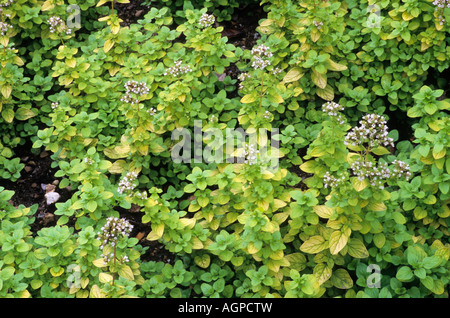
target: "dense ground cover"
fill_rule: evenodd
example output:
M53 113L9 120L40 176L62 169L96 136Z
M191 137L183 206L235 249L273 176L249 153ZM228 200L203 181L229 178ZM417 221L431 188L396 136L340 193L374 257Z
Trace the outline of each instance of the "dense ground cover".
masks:
M448 297L449 273L450 178L449 133L450 2L446 0L327 1L229 0L193 1L0 0L0 297L300 297L413 297ZM231 131L252 137L258 131L256 138L227 140Z

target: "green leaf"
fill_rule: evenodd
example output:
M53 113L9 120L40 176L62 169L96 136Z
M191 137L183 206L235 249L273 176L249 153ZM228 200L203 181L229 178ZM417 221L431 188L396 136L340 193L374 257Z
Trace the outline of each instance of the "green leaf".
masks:
M427 255L423 249L421 247L417 246L409 246L405 252L407 256L407 260L409 264L414 266L415 265L419 264Z
M376 155L381 156L386 154L390 154L390 151L384 147L380 146L376 148L371 151Z
M373 236L373 241L376 247L381 248L383 247L386 241L385 235L382 233L378 233Z
M397 224L405 224L406 222L406 218L399 212L394 212L392 215L392 216L394 220Z
M422 262L423 265L425 269L431 269L439 266L441 262L441 259L435 256L430 256L432 257L425 257Z
M7 123L11 123L13 121L14 117L14 111L12 109L8 108L2 110L1 114L3 118Z
M332 275L330 280L333 285L337 288L342 289L350 289L353 285L353 281L347 270L340 268L335 271Z
M89 201L86 205L87 210L91 211L89 212L94 212L96 210L97 206L97 202L92 200L93 201Z
M34 112L32 110L25 108L21 107L23 108L19 108L16 110L15 117L19 120L26 120L35 116Z
M406 266L402 266L397 272L396 277L399 281L403 282L407 282L411 280L414 276L412 271L410 267Z
M348 246L348 253L355 258L365 258L369 256L369 254L364 244L361 240L352 238L354 239L350 239L347 246Z
M300 250L306 253L315 254L320 252L328 247L328 243L322 236L318 235L314 236L313 236L307 240L300 246Z
M30 246L27 243L23 242L21 243L16 246L16 250L21 253L24 253L29 251L30 250Z

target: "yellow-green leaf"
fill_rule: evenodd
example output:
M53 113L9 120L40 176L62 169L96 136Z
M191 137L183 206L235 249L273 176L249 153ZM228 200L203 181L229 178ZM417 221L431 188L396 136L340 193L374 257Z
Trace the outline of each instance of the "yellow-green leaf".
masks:
M343 289L349 289L353 286L353 282L352 279L349 274L345 269L339 268L341 269L338 269L333 273L330 281L336 288Z
M293 68L287 72L283 79L283 82L288 83L292 82L297 81L304 75L298 67L295 67Z
M273 94L268 94L268 99L273 103L279 104L284 102L284 100L280 94L276 93L271 93Z
M195 256L194 259L195 263L200 267L203 268L207 268L209 266L210 262L210 255L208 254L204 254L201 256Z
M309 173L313 173L315 172L316 162L314 160L310 160L300 165L300 169L304 171L305 172Z
M248 253L253 254L257 253L259 250L254 244L253 242L250 242L247 247L247 249Z
M16 110L15 115L16 119L21 120L26 120L30 118L35 116L34 112L32 110L25 108L21 107Z
M336 254L344 248L348 242L349 236L339 230L335 230L330 236L329 243L329 247L330 251L332 254Z
M148 234L147 239L147 240L154 241L152 240L157 240L162 237L162 236L164 232L164 223L163 223L153 226L152 224L152 231Z
M72 68L74 68L76 65L76 59L74 58L69 58L71 59L66 59L65 61L66 65L67 65Z
M134 276L131 268L127 265L122 265L119 270L118 273L120 276L128 280L134 280Z
M283 201L279 199L274 199L273 204L273 211L275 211L285 206L286 206L286 202Z
M373 149L372 152L377 155L380 156L388 154L390 154L390 151L386 148L382 146L380 146L378 147Z
M311 237L307 240L300 246L300 250L306 253L315 254L320 252L328 247L328 243L322 236L318 235Z
M354 239L350 239L347 246L348 246L348 253L355 258L365 258L369 256L369 254L364 244L361 240L353 238Z
M105 295L97 285L93 285L90 291L89 297L92 298L104 298L105 296Z
M110 39L109 39L105 41L103 49L106 54L111 48L112 48L115 43L115 41Z
M113 276L107 273L100 273L99 276L99 281L102 283L108 283L112 281L113 280Z
M48 11L54 8L54 6L55 6L53 2L55 1L52 0L48 0L44 2L41 7L41 11Z
M318 87L316 90L316 94L321 98L327 101L331 101L334 100L334 91L332 87L331 87L328 83L324 89Z
M313 70L311 74L311 78L314 84L320 88L323 89L325 89L327 85L327 78L326 74L321 74L314 70Z
M327 153L326 149L325 149L321 147L316 147L311 150L310 155L314 157L320 157L326 154L327 154Z
M386 205L384 203L380 202L376 203L372 203L368 205L368 209L372 211L383 211L387 209Z
M316 277L319 283L319 285L321 285L327 281L332 275L332 268L331 268L325 263L318 263L314 268L313 273Z
M327 66L328 70L335 71L343 71L347 69L347 66L340 64L335 62L330 59L327 62L328 65Z
M7 123L11 123L13 121L14 117L14 111L12 109L8 108L9 109L3 109L1 113L1 114L3 118Z
M365 189L368 185L368 181L365 179L364 179L361 181L355 177L351 179L353 180L351 181L354 189L359 192Z
M12 91L12 89L10 85L4 85L3 87L2 85L1 91L2 95L7 99L9 98Z
M106 266L105 261L103 258L99 258L101 259L97 259L93 261L93 265L97 267L101 268Z
M327 219L333 214L333 209L324 205L317 205L313 207L314 212L319 216L319 217Z
M321 35L319 31L317 29L313 29L310 34L311 34L311 39L313 42L317 42L319 39Z
M376 247L378 248L382 248L384 245L386 241L385 235L382 233L376 233L373 237L373 241Z
M114 149L106 148L104 150L104 152L106 156L112 159L126 158L129 154L131 149L129 145L119 145L113 148Z
M248 104L246 103L251 103L257 100L257 94L255 93L252 93L244 95L240 101L242 102L240 103Z
M196 222L196 219L192 218L180 218L179 220L180 222L183 226L188 228L191 229L195 226Z
M294 269L298 271L299 271L303 270L306 266L307 260L304 254L300 253L294 253L287 255L283 258L286 259L289 263L289 265L288 265L290 269Z
M96 6L98 7L106 3L112 1L110 0L100 0L97 4Z

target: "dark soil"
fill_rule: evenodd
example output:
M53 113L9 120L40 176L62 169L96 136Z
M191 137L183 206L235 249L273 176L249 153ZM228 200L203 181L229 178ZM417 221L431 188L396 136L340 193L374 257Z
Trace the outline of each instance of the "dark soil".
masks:
M64 202L71 198L74 192L71 188L60 189L58 185L61 179L54 176L58 168L52 168L51 152L33 150L29 141L14 150L15 154L25 166L21 173L21 177L15 182L8 180L0 179L0 186L15 192L10 202L14 206L24 205L29 208L37 203L38 207L33 216L35 220L31 227L32 232L35 233L44 227L55 226L59 216L54 215L56 208L55 204L47 204L44 187L48 185L55 186L55 191L60 194L59 202ZM224 27L222 35L228 37L230 43L243 49L252 49L259 37L256 29L259 20L266 16L259 4L255 4L236 9L231 21L226 21L219 24ZM144 224L140 221L143 215L138 206L133 206L128 210L116 208L120 215L128 219L134 227L130 236L138 238L141 245L147 248L145 253L140 257L144 261L162 261L168 263L172 262L174 257L160 242L145 240L151 229L151 223ZM115 3L114 7L122 21L123 26L138 22L150 9L148 6L144 6L140 0L132 0L127 4ZM241 72L233 63L224 73L235 79ZM74 221L73 217L67 225L73 225Z
M49 152L45 151L36 154L31 152L31 143L28 142L15 150L15 154L25 166L21 172L21 176L17 181L13 182L6 180L0 179L0 185L9 190L13 190L15 193L11 199L10 203L16 207L23 205L27 207L37 204L38 208L34 215L36 221L32 225L32 231L35 232L43 227L56 225L57 219L53 213L56 208L54 204L48 205L45 195L46 191L44 189L49 185L58 186L60 179L54 177L54 173L58 170L51 167L52 160ZM57 191L60 195L59 202L63 202L69 199L72 195L70 189L65 188Z

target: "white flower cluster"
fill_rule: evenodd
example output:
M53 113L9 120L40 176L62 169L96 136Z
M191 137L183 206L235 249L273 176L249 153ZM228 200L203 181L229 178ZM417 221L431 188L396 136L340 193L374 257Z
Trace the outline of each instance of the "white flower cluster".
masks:
M373 162L365 162L362 158L356 161L351 165L351 169L358 179L358 180L362 181L367 178L371 186L375 186L381 189L385 188L383 185L389 178L398 178L405 177L407 181L411 176L409 165L402 161L396 160L393 161L393 170L389 169L388 164L386 163L379 163L377 167Z
M259 152L260 151L255 148L254 144L245 144L244 147L244 157L245 155L244 163L251 165L256 164L257 160L257 156Z
M126 82L124 86L126 90L125 94L121 99L122 102L126 103L135 104L139 103L140 97L144 95L148 94L149 90L146 83L142 82L138 82L134 80L130 80Z
M12 4L13 2L13 0L7 0L2 3L0 3L0 8L2 7L6 7Z
M323 179L324 186L325 188L332 187L336 187L344 182L346 177L344 176L343 176L339 178L333 176L327 171L324 176Z
M393 167L389 167L387 163L382 162L377 165L371 161L365 161L362 157L352 163L351 166L352 173L356 176L359 181L367 180L371 186L383 189L386 181L391 178L398 178L405 177L407 181L411 176L409 165L408 165L402 161L396 160L392 161ZM327 188L337 187L345 181L346 176L342 176L338 178L333 176L327 171L323 179L324 187Z
M404 178L408 181L411 177L410 166L404 162L396 159L392 163L394 166L392 172L392 177L398 177L396 178L406 177Z
M243 89L244 87L244 82L246 79L251 77L252 76L248 73L247 72L243 73L240 73L238 77L239 82L240 81L239 85L239 89Z
M380 163L377 167L377 165L370 161L367 162L361 158L354 161L351 166L352 171L359 181L362 181L367 178L372 186L381 186L383 182L391 177L391 172L388 167L387 163Z
M2 3L0 3L0 16L3 15L3 8L5 8L12 4L13 2L13 0L8 0ZM5 17L9 18L12 16L8 13L4 14ZM0 33L0 35L4 35L2 34ZM1 21L0 24L2 23Z
M109 254L103 254L102 252L101 256L104 260L104 265L106 265L111 262L113 261L114 257L114 252L110 252ZM130 262L128 256L124 255L125 256L121 256L120 260L119 258L120 263Z
M336 119L340 124L344 124L345 122L344 116L340 113L344 108L343 106L337 103L329 101L329 102L323 104L322 107L322 111L327 114L331 117Z
M136 193L136 195L139 199L144 200L146 200L148 197L148 195L146 191L142 191L144 192L140 192Z
M83 160L86 164L91 165L95 162L94 161L92 158L85 157Z
M393 139L387 136L388 132L385 119L383 116L375 114L368 114L363 117L359 122L359 126L355 127L347 134L344 142L346 145L349 144L356 146L367 144L370 149L375 148L379 146L394 146Z
M12 25L9 24L4 22L0 22L0 36L5 36L8 31L9 30L13 28Z
M435 7L435 11L439 11L439 15L438 17L440 25L442 25L445 23L445 19L443 15L443 12L445 8L450 8L450 0L436 0L432 2Z
M182 62L183 61L179 60L174 63L176 64L170 67L165 71L164 76L171 75L176 77L177 76L191 72L192 72L192 68L189 65L185 66L181 66Z
M105 246L109 244L110 246L115 247L118 241L124 237L128 237L131 232L133 228L133 225L129 223L129 221L123 218L109 217L99 233L97 239L101 241L100 249L103 250ZM111 253L106 255L103 254L100 256L104 258L105 264L111 261L115 254ZM127 257L120 259L123 261L128 261Z
M271 115L271 113L270 112L266 110L263 115L263 118L268 119L270 119Z
M64 33L67 35L69 35L72 33L72 29L68 28L64 22L61 18L56 16L52 16L46 21L49 23L50 27L50 32L53 33L59 32Z
M268 47L262 44L252 48L251 52L253 56L252 68L256 69L263 69L271 64L269 58L270 58L274 55L273 54Z
M120 180L117 191L121 194L122 194L127 191L132 191L137 185L133 182L137 179L138 175L136 172L129 172Z
M54 111L54 109L58 108L59 104L58 102L53 102L51 103L51 107Z
M215 21L215 17L213 15L209 15L205 13L203 13L198 23L201 27L205 27L203 28L209 27L213 25Z
M149 109L148 108L147 112L149 115L154 116L156 113L156 111L153 107Z
M323 25L323 22L318 21L314 20L313 23L316 27L319 31Z
M275 75L276 75L282 72L282 70L278 67L276 67L272 70L272 74Z

